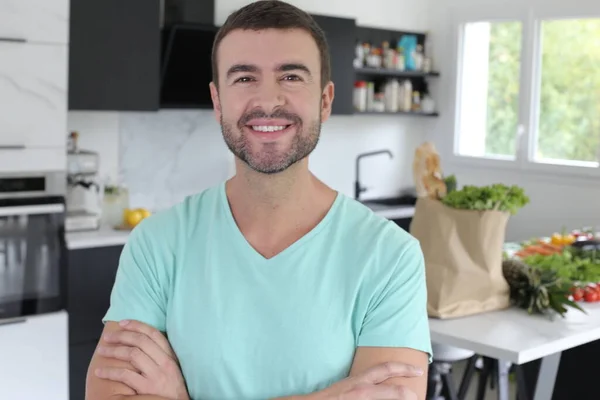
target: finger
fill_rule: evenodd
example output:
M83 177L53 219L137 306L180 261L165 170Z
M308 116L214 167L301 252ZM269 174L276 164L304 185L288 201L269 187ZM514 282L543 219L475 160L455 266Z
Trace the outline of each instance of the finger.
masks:
M95 370L95 374L98 378L124 383L132 389L138 392L142 391L145 385L146 379L139 374L131 370L124 368L119 368L103 367Z
M176 359L176 356L169 342L162 332L147 324L138 321L132 320L124 320L119 322L119 324L122 328L126 330L131 331L142 333L146 335L151 339L168 355L174 359Z
M423 371L419 368L408 364L392 362L383 363L369 369L357 377L359 381L368 384L377 384L383 382L392 377L417 377L423 375Z
M154 376L158 368L157 364L146 354L143 351L136 347L122 346L99 346L97 350L100 355L108 358L112 358L128 362L142 374L147 377L150 376Z
M145 334L131 331L122 330L122 331L111 332L105 335L104 339L107 343L124 345L138 348L148 356L158 365L164 365L170 362L174 362L156 343Z
M388 385L364 385L355 387L348 395L348 400L378 399L395 400L417 400L416 395L410 390L402 386Z

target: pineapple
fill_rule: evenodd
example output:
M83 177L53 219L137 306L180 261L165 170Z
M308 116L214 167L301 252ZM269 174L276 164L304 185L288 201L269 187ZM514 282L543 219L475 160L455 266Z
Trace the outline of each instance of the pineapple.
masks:
M510 297L513 304L520 308L526 309L529 314L542 314L550 316L556 313L564 317L568 306L584 312L579 305L569 299L571 284L558 278L555 271L533 268L520 260L514 259L508 259L503 261L503 274L510 287Z

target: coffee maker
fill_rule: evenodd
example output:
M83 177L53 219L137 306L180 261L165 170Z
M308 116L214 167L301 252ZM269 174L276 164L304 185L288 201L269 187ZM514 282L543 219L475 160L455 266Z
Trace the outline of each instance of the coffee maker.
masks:
M67 209L65 226L65 230L70 232L75 231L83 231L96 230L100 227L102 204L102 189L98 179L99 163L99 155L95 152L78 149L77 140L78 136L77 132L72 132L70 136L69 148L67 155Z

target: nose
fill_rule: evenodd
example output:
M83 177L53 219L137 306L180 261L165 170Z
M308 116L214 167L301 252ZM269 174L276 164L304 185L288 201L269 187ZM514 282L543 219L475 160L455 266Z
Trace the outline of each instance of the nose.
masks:
M252 108L260 108L266 112L270 112L284 105L285 103L285 97L281 87L277 81L269 81L262 81L256 92L252 102Z

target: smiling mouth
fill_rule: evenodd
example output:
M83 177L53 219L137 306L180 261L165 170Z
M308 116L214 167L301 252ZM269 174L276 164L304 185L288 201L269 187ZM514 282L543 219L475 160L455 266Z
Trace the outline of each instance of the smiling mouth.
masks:
M292 126L292 124L287 124L289 125L281 125L277 126L273 125L253 125L247 126L250 128L254 131L256 132L265 133L270 133L279 132L284 130Z

